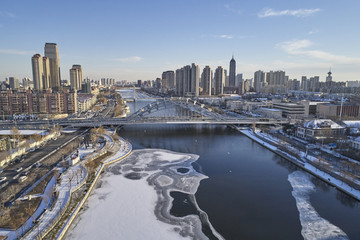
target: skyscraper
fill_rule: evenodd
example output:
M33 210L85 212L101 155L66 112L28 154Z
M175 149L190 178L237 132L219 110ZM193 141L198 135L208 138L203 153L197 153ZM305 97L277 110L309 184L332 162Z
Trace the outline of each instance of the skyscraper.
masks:
M201 75L201 80L203 88L203 90L202 94L205 95L211 96L211 88L212 72L210 66L205 66Z
M191 67L190 65L186 65L185 67L184 65L183 72L183 91L184 95L189 95L190 92L191 94Z
M43 89L48 89L50 86L50 77L51 79L50 70L50 65L49 60L48 58L44 56L43 59Z
M177 69L176 72L176 94L179 96L183 96L184 94L183 78L183 74L184 70L182 67L181 69Z
M215 75L214 79L215 83L214 90L214 94L217 95L223 94L223 92L225 81L225 75L223 67L219 66L215 71Z
M40 54L34 54L32 58L32 69L33 75L34 89L37 90L41 90L44 88L43 85L43 74L44 76L43 70L44 68L43 59Z
M254 88L256 92L260 92L263 87L264 87L265 81L265 73L263 71L259 70L254 73Z
M233 55L231 61L230 59L229 75L229 87L235 87L235 83L236 69L236 62L234 58L234 57Z
M70 81L71 89L77 90L81 90L81 85L83 78L82 68L81 65L73 65L71 69L70 70Z
M199 70L199 66L197 64L193 63L192 62L191 69L191 93L196 97L200 96L199 95L199 81L200 81L199 77L200 75Z
M60 72L60 64L59 57L58 48L56 43L46 43L45 46L45 56L49 59L50 73L50 86L48 87L58 89L60 88L60 79L61 81Z

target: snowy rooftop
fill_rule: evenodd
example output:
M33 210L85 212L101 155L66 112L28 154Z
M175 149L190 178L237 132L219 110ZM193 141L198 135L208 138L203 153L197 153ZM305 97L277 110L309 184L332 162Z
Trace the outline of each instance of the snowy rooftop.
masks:
M342 129L343 127L333 121L329 119L317 119L319 120L314 120L304 123L303 126L307 128L316 129L328 128L335 129Z
M356 128L360 128L360 120L356 121L343 121L343 122L347 127Z

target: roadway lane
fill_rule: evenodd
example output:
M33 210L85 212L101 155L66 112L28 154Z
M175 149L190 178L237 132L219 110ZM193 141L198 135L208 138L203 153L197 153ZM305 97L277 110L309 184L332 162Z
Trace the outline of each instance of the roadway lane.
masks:
M62 145L70 140L76 136L78 136L84 131L82 130L83 131L79 131L72 133L63 133L56 139L58 140L51 140L46 144L42 147L36 150L25 155L24 159L20 162L13 165L8 165L8 166L4 168L4 171L5 172L1 173L1 177L7 177L7 181L12 181L13 177L20 173L16 172L16 169L21 168L23 169L19 172L21 172L25 169L31 166L45 156L51 152L57 149Z

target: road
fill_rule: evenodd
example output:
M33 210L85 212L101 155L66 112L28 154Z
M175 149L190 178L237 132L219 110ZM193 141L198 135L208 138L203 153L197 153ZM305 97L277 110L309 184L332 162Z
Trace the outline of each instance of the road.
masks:
M80 135L84 131L78 131L70 134L66 133L61 134L56 140L51 140L46 144L42 147L26 154L21 162L6 166L3 173L1 173L1 177L7 177L7 180L2 183L1 191L5 191L12 184L17 184L13 179L16 175L20 174L44 157L53 151L61 147L65 143L75 137ZM22 167L22 170L18 172L15 170ZM6 185L5 182L10 183Z

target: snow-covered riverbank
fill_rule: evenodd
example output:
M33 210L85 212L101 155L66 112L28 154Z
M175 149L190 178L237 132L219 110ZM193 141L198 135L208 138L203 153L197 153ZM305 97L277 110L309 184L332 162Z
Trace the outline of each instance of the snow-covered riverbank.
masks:
M353 188L347 184L328 174L318 169L306 161L304 164L304 160L297 159L293 158L295 157L289 156L293 161L298 161L299 165L301 168L326 182L344 192L356 199L360 201L360 191ZM253 140L276 153L280 153L280 152L284 155L289 155L286 153L281 151L275 146L266 142L265 142L254 134L252 130L248 129L241 129L243 130L238 130L242 133ZM302 156L306 156L306 154L302 152L300 152ZM311 159L307 160L311 161ZM308 157L311 158L311 156Z
M181 192L193 196L196 192L201 180L207 177L193 169L191 163L197 160L198 156L190 154L183 154L162 150L136 150L125 159L106 168L99 182L97 187L89 198L84 211L79 214L73 225L68 232L66 239L185 239L207 239L202 230L202 224L207 224L215 237L223 239L212 227L203 211L197 205L196 200L191 203L204 218L200 219L198 215L189 215L182 217L176 217L170 214L173 200L169 193L174 191Z

